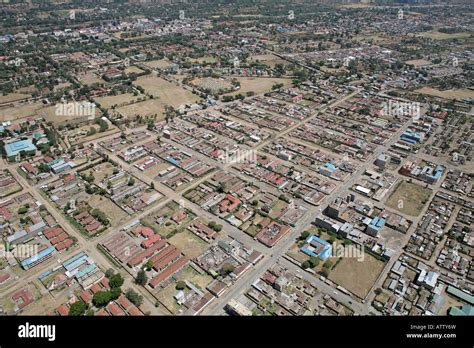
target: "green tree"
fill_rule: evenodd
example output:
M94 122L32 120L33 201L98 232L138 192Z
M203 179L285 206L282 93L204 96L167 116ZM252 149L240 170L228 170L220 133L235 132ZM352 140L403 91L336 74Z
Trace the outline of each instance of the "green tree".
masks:
M313 268L319 265L320 261L321 260L317 257L311 256L309 260L310 266L312 268Z
M139 270L135 279L136 284L144 286L147 283L148 279L148 278L144 270Z
M80 316L84 315L85 311L87 310L88 306L86 303L81 300L77 300L79 301L74 302L70 307L68 315L71 316Z
M98 307L102 307L107 305L111 300L111 293L108 291L100 291L96 293L93 296L92 303L93 301L94 306Z
M109 286L112 288L118 288L123 285L124 279L121 274L117 273L118 274L114 274L110 279L109 277Z
M143 302L143 297L137 293L137 292L132 289L129 289L125 294L126 298L130 301L137 306L140 306Z
M235 270L235 266L232 264L227 262L225 263L224 263L220 271L220 274L223 276L225 276L231 273Z
M302 262L301 266L303 269L307 269L310 268L310 264L309 261L306 261Z
M303 231L300 236L300 240L305 240L309 237L310 233L309 231Z
M186 287L186 283L182 280L181 280L177 282L176 285L176 289L179 290L184 290Z
M115 273L114 269L110 268L105 272L105 276L110 279Z

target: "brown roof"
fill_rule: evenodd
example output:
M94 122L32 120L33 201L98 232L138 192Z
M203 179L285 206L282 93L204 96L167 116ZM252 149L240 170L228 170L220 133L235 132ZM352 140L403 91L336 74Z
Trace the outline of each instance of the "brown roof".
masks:
M134 305L122 294L117 300L116 302L124 309L127 310L130 306Z
M107 310L114 316L123 316L127 315L125 313L116 303L112 302L107 305Z
M57 311L60 316L68 316L69 312L69 309L66 304L63 304L57 308Z
M86 303L87 303L91 300L93 296L92 295L89 291L86 290L81 293L80 298Z

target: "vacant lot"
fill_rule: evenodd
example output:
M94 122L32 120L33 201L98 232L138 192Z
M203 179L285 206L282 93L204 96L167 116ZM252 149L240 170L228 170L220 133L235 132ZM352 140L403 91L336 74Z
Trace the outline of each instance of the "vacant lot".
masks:
M118 226L124 219L128 217L127 213L125 212L109 199L99 195L92 195L88 201L91 207L99 209L104 212L111 222L112 227Z
M176 234L168 240L169 242L174 245L179 249L187 256L190 258L194 258L198 256L204 252L207 248L208 244L188 230L184 231Z
M436 31L428 31L426 32L422 32L417 34L417 36L428 38L430 38L434 40L441 40L456 39L460 39L467 38L471 35L470 34L469 32L451 33L453 34L444 33Z
M193 103L199 100L200 98L189 91L184 89L179 85L167 81L159 77L155 76L142 76L133 83L140 86L144 88L146 92L152 95L157 98L163 107L167 104L172 106L177 107L185 103Z
M42 108L43 104L40 102L35 102L31 103L23 104L18 104L13 107L4 107L0 108L0 121L13 120L29 117L36 115L38 111Z
M10 102L31 97L31 94L15 93L10 93L6 95L0 95L0 103L3 103Z
M401 181L395 189L388 199L386 203L390 208L400 211L402 213L412 216L418 216L425 205L428 201L431 194L432 190L413 183L409 183L405 181Z
M115 105L118 106L124 105L129 103L136 102L139 97L134 95L130 93L124 93L126 94L121 94L113 96L110 96L95 98L95 101L101 105L101 106L106 108L110 108Z
M172 65L172 64L169 60L165 58L165 59L156 60L150 61L145 62L144 65L148 67L153 69L156 68L166 68Z
M199 273L190 266L187 266L181 270L175 277L178 280L186 280L188 281L200 289L203 290L210 284L213 279L212 277L207 274L206 273L202 274Z
M265 93L271 91L272 86L276 84L283 83L285 87L290 85L292 81L291 79L279 78L265 78L243 77L237 77L236 79L240 82L241 88L237 91L226 94L227 95L235 95L240 93L244 94L250 91L252 91L258 94Z
M265 64L273 68L274 68L276 64L281 64L285 65L289 63L288 62L272 54L263 54L261 55L255 55L250 57L250 61L253 62L260 62Z
M130 66L126 68L125 71L126 74L136 73L138 74L143 72L143 70L138 67L134 66Z
M453 89L441 91L440 90L429 87L423 87L423 88L416 90L416 92L433 96L450 99L457 99L470 98L474 99L474 91L466 88L462 89Z
M213 93L219 93L232 88L232 84L228 81L222 78L216 78L206 77L208 78L203 78L195 79L191 82L192 84L201 88L210 90L212 94Z
M196 58L190 58L189 61L193 62L191 63L206 64L212 64L217 62L217 60L215 57L209 56L202 56L204 57Z
M360 261L356 258L342 258L332 270L329 275L329 279L361 298L365 298L371 288L384 268L385 263L376 259L369 254L365 253L364 261Z

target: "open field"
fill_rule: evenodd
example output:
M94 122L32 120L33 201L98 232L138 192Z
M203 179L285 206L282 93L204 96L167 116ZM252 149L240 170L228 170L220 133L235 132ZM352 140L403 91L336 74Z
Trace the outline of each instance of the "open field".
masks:
M148 99L140 102L119 107L115 110L123 116L127 118L132 118L136 116L136 115L140 115L144 117L157 115L156 121L164 120L164 104L160 100L156 99Z
M110 108L115 105L119 106L125 104L131 103L137 101L138 97L130 93L125 93L117 95L113 96L109 96L96 98L94 100L98 103L103 107L108 108Z
M194 258L198 256L204 252L207 248L207 243L190 231L186 230L176 234L169 239L169 242L174 245L179 249L187 256L190 258Z
M212 94L213 93L219 93L225 90L228 90L232 88L232 84L230 82L223 78L216 78L209 77L205 78L201 78L195 79L190 83L201 88L210 90Z
M237 77L236 79L240 82L241 86L239 90L226 94L227 95L245 94L246 93L252 91L258 94L269 92L274 84L283 83L285 87L291 85L292 81L291 79L279 78L265 78L243 77Z
M15 93L10 93L6 95L0 95L0 103L5 103L32 97L31 96L31 94Z
M146 92L154 96L160 102L163 107L167 104L172 106L177 107L185 103L193 103L199 100L199 97L184 89L179 85L169 82L159 77L155 76L142 76L133 83L140 86L144 88Z
M440 40L457 39L461 39L470 37L471 34L469 32L451 33L453 34L444 33L436 31L427 31L425 32L417 33L416 36L428 38L435 40Z
M13 120L29 117L35 116L37 112L42 108L43 104L40 102L34 102L32 103L15 105L14 107L6 107L0 108L0 121Z
M143 72L143 70L138 67L134 66L130 66L126 68L125 71L126 74L136 73L138 74Z
M276 64L287 64L288 62L272 54L262 54L260 55L255 55L250 57L249 60L251 62L260 62L265 64L273 68L274 68Z
M380 261L366 253L363 261L360 261L356 258L342 258L331 271L328 278L361 298L365 298L371 288L384 268L385 264L383 261Z
M127 213L121 209L109 199L99 195L92 195L88 201L92 208L96 208L104 212L111 222L112 227L118 226L122 221L128 217Z
M387 206L400 212L412 216L418 216L425 205L428 201L431 194L432 190L413 183L402 181L398 185L392 193L386 202Z
M423 59L414 59L416 60L411 60L405 61L405 64L412 65L416 67L423 66L423 65L427 65L431 64L431 62L427 60Z
M457 99L470 98L474 99L474 90L466 89L468 88L458 89L453 89L441 91L430 87L423 87L423 88L416 90L416 92L433 96L450 99Z
M148 61L144 63L144 65L150 68L166 68L173 64L167 59L165 57L164 59Z
M202 290L203 290L210 284L213 279L211 276L205 273L204 274L200 274L190 266L185 266L179 273L176 277L177 280L186 280L188 281Z
M97 83L105 83L105 81L94 73L93 72L89 72L85 74L78 77L79 81L83 84L86 85L91 85Z
M209 56L202 56L204 57L196 58L190 58L189 61L193 63L204 64L212 64L217 62L217 60L215 57Z

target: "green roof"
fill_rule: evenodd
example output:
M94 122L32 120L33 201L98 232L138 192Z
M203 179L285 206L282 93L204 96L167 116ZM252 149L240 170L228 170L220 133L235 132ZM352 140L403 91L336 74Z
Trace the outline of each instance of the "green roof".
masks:
M474 304L474 296L467 293L457 288L450 285L446 290L446 292L450 294L463 300L472 305Z
M474 316L474 307L470 305L463 305L461 308L452 306L449 311L449 315L454 316Z

